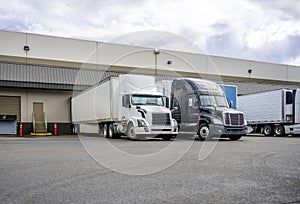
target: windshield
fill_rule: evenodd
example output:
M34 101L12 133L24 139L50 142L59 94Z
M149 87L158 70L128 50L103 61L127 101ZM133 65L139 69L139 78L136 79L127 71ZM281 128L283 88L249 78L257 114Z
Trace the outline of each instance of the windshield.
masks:
M202 107L203 106L212 106L216 105L218 107L228 107L228 105L225 97L223 96L206 95L200 95L200 99Z
M132 105L151 105L160 106L164 106L163 100L162 96L143 95L133 95L131 99L132 101Z

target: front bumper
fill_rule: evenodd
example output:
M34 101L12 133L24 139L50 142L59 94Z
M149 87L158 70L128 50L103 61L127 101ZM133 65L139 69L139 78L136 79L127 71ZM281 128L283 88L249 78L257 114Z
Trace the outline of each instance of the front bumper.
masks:
M159 138L165 136L169 136L176 137L178 133L178 128L176 127L167 126L163 127L135 127L135 132L138 137L145 138Z
M239 135L241 136L246 135L247 131L247 126L239 127L234 127L224 126L212 124L210 124L209 127L211 136L214 137L227 137L233 135Z
M300 134L300 124L297 124L293 125L288 125L284 126L285 128L285 134L298 135Z

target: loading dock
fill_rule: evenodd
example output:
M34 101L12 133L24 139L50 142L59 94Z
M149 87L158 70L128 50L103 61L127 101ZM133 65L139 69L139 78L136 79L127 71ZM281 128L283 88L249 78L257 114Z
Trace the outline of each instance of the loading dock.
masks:
M284 88L289 89L300 88L300 67L296 66L253 61L249 60L235 59L201 54L167 50L158 50L161 52L154 52L153 48L140 47L110 43L72 39L8 31L0 31L0 56L0 115L16 115L18 125L22 122L24 135L33 133L33 102L43 103L43 111L47 119L47 131L54 133L54 123L57 128L57 134L72 134L72 129L69 100L72 95L89 87L110 76L117 76L128 73L136 73L154 75L161 80L168 79L168 74L184 77L199 77L228 85L237 86L238 95L254 93ZM29 46L30 50L24 50L24 46Z

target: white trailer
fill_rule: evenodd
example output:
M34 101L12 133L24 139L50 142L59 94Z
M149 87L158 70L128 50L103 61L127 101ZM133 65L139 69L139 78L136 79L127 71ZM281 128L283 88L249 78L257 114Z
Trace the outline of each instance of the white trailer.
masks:
M277 90L258 93L246 95L238 96L238 110L244 112L248 125L253 131L262 133L267 136L274 135L278 136L282 136L290 134L300 134L300 89L290 90L284 89L280 89L282 90Z
M117 77L112 77L85 91L76 96L71 99L72 115L72 122L75 124L76 132L85 133L100 133L109 138L116 138L125 135L133 139L157 138L161 138L165 140L169 140L177 135L177 125L176 120L172 119L170 110L166 106L164 100L163 95L157 91L155 84L155 78L151 76L137 75L128 75L130 74Z

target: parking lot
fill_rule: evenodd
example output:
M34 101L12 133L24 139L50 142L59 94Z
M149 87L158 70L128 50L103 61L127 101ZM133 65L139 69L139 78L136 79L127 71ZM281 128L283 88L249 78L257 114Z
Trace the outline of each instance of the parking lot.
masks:
M209 155L204 160L199 160L199 153L205 143L201 141L192 141L191 145L185 154L178 161L166 168L157 172L144 175L130 175L117 172L103 166L90 153L77 136L55 136L35 138L0 137L0 159L1 163L0 180L1 203L300 203L300 137L264 137L252 136L244 137L238 141L230 141L225 139L218 142L213 141L206 144L216 144ZM134 155L150 155L167 148L173 142L153 140L149 141L133 141L125 139L109 141L113 146L122 151ZM144 161L143 166L135 167L148 169L160 164ZM191 140L176 140L177 149ZM93 144L100 138L95 137L87 137Z

